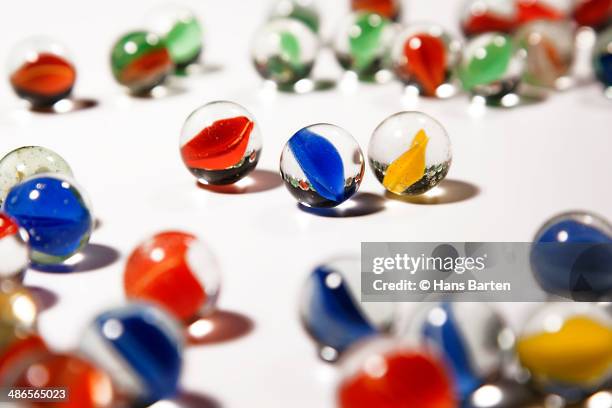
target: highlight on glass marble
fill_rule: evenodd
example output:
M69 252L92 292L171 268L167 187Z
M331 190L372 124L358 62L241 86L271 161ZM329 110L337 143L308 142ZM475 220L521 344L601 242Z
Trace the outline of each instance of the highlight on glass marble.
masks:
M93 218L89 201L83 190L68 177L57 174L47 173L31 177L13 187L4 201L2 210L16 221L18 225L27 231L31 250L31 260L38 264L60 264L77 253L88 243L93 227Z
M609 24L611 17L610 18L612 7L612 0L574 0L571 16L574 21L580 26L587 26L596 29L604 29Z
M425 351L397 340L383 337L375 337L358 344L350 350L342 359L340 368L341 376L336 392L337 406L341 408L398 407L441 408L456 408L458 404L454 395L452 381L441 360L437 357Z
M169 315L157 307L144 303L131 303L99 314L86 329L81 337L79 351L111 376L122 394L142 404L149 404L159 400L174 397L178 391L178 385L183 363L183 338L180 325Z
M35 299L27 289L15 281L10 279L0 279L0 357L14 343L32 334L36 328L38 313L38 307Z
M462 31L468 37L470 37L489 32L511 33L515 28L518 11L515 0L465 0L460 18Z
M516 0L518 9L518 24L522 25L531 21L559 21L568 18L574 0Z
M401 4L399 0L352 0L350 1L352 11L376 13L388 19L395 21L400 20L401 10Z
M388 19L376 13L362 12L353 12L342 23L336 35L333 45L336 58L341 66L346 70L354 73L363 81L374 81L381 82L384 78L383 72L391 68L391 48L397 32L396 26Z
M468 42L464 50L463 58L458 68L458 74L464 89L473 95L482 97L489 105L513 106L504 102L504 97L516 93L525 69L525 57L515 45L511 37L500 33L487 33L475 37Z
M555 89L564 89L571 85L571 68L574 60L575 48L574 28L567 22L563 21L533 21L521 27L515 35L516 44L526 53L526 66L523 79L528 84Z
M462 46L460 41L455 39L440 26L433 24L410 26L398 35L392 49L393 66L396 77L402 81L406 86L416 88L421 96L445 98L454 95L456 91L454 76L456 66L461 58Z
M603 86L607 97L612 98L612 27L611 27L601 33L598 37L593 50L592 63L595 74L596 77Z
M357 192L364 175L364 163L362 151L354 138L345 130L335 125L322 123L308 126L301 129L294 134L285 145L280 158L280 173L286 187L298 202L306 207L325 208L335 207L347 200Z
M222 185L233 184L246 176L255 169L261 154L262 140L259 127L251 113L237 103L226 101L214 101L201 106L190 114L183 125L180 138L180 153L185 166L197 179L202 185Z
M67 390L66 400L58 403L51 403L47 400L36 400L31 402L26 406L34 408L45 408L51 406L59 406L69 408L111 408L125 406L120 404L121 399L114 390L112 379L103 371L87 360L77 355L39 350L39 352L29 353L28 358L23 358L11 361L10 370L4 375L0 375L0 385L4 388L21 388L30 389L34 391L52 388Z
M215 308L221 285L221 273L217 262L206 244L191 234L178 231L166 231L154 235L135 248L129 257L124 272L124 290L129 299L152 302L162 307L179 320L187 324L211 313Z
M25 230L19 227L15 220L0 211L0 260L0 279L5 278L12 278L16 277L24 271L29 264L29 247L27 243L29 239Z
M530 256L532 270L535 277L542 289L549 293L577 300L589 300L594 301L607 296L612 290L612 275L610 271L612 267L612 225L606 220L596 214L585 212L567 212L551 218L537 231L534 238Z
M517 352L521 365L531 373L531 382L539 390L546 393L554 393L563 397L569 402L577 402L603 388L610 379L612 371L612 321L609 310L596 304L590 303L561 302L544 304L532 314L517 341Z
M157 34L146 31L134 31L124 35L117 40L111 49L111 67L113 75L119 84L127 88L131 94L138 96L147 96L156 87L163 84L169 74L173 71L174 67L169 50L164 41Z
M485 303L440 302L438 303L425 303L405 322L394 325L394 333L404 339L417 342L426 349L438 354L444 362L453 381L453 385L457 399L462 401L467 399L474 391L486 382L494 380L501 376L504 357L508 357L510 350L514 344L514 336L503 321L500 315Z
M28 101L33 108L44 108L51 107L58 102L70 97L76 80L76 69L66 48L59 42L49 37L37 36L26 39L15 46L9 54L8 67L10 84L17 95L21 98Z
M295 91L296 83L309 77L313 69L320 46L318 37L310 28L303 23L295 19L283 18L285 19L274 19L268 22L256 33L251 46L252 60L257 71L262 78L274 82L279 90L290 91Z
M313 0L276 0L269 12L269 20L283 19L287 18L296 20L303 23L315 33L319 33L321 22L320 13Z
M183 6L172 4L167 4L158 7L150 11L145 19L147 28L158 35L165 43L171 59L175 66L176 74L186 74L190 66L198 64L201 58L203 50L203 30L200 22L193 11Z
M47 148L40 146L24 146L13 150L4 155L0 160L0 207L8 194L11 188L23 181L27 178L38 174L47 173L55 173L69 177L73 177L72 171L68 163L57 153Z
M353 344L370 336L389 331L393 322L395 307L392 302L360 302L361 294L360 288L361 280L361 266L359 257L340 257L319 265L311 272L302 288L300 299L300 316L302 324L315 343L320 358L326 361L334 361Z
M397 113L385 119L374 131L368 147L368 159L371 168L379 182L390 192L397 195L419 195L425 193L437 185L447 176L452 160L452 156L450 140L444 127L437 121L431 117L421 112L409 111Z
M519 381L506 378L487 383L475 390L462 404L462 408L509 408L516 407L535 408L551 406L557 399L547 399L547 396L539 393ZM590 407L587 404L585 408Z

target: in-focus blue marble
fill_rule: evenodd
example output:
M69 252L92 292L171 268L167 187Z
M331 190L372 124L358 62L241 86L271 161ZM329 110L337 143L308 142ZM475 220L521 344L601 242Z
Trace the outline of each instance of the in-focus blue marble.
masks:
M318 194L327 199L338 203L346 200L344 167L341 156L333 144L323 137L305 128L293 135L289 142L289 146L299 165L306 177Z
M60 262L76 253L88 242L93 226L93 218L82 192L70 180L58 175L40 175L28 179L12 188L9 192L3 206L3 210L17 221L22 228L26 229L30 237L29 243L33 251L32 258L34 262L49 263Z

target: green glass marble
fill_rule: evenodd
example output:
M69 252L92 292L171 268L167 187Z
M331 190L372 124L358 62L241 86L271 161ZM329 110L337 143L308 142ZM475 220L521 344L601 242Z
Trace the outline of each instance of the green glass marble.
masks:
M196 18L192 17L185 21L177 21L164 37L166 43L172 60L179 69L183 68L196 62L199 58L203 47L202 42L203 31L200 24Z
M111 54L111 66L113 75L118 82L127 87L133 94L144 94L161 84L173 69L173 63L165 43L158 35L145 31L135 31L122 36L113 46Z
M306 0L279 0L274 5L269 16L271 20L281 18L288 18L297 20L303 23L315 33L318 33L320 28L320 14L312 1Z
M503 79L507 72L515 52L515 49L511 39L506 35L501 34L489 35L485 38L481 37L474 39L475 43L469 44L466 53L467 60L463 62L459 70L459 76L464 88L468 91L479 85L485 85ZM474 50L469 48L474 46ZM485 41L477 41L483 39Z
M345 69L355 72L361 80L369 81L375 79L377 73L390 67L391 60L390 51L396 28L392 22L379 14L366 12L358 12L350 15L339 32L334 43L335 54L339 62Z
M355 31L359 34L350 37L350 48L355 61L354 65L356 70L361 71L366 70L375 60L378 54L381 43L381 37L385 26L390 22L376 14L366 13L358 16L355 25L359 29Z
M257 32L252 45L252 52L254 65L261 76L276 83L279 88L290 90L298 81L307 77L312 70L319 46L318 37L304 24L297 20L287 18L270 21Z

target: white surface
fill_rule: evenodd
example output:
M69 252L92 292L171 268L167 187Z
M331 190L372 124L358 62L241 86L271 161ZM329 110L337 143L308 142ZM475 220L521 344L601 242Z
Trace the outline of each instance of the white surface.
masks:
M612 107L596 84L555 95L545 103L509 111L489 110L480 113L470 110L465 95L446 101L421 101L418 107L445 124L453 144L453 163L448 178L477 185L481 192L470 200L444 205L418 205L389 200L384 211L360 218L322 218L300 211L284 187L258 193L239 195L214 194L195 187L194 179L183 166L178 153L178 140L183 121L194 108L210 100L227 99L243 104L258 119L264 140L260 169L276 171L283 143L298 129L311 123L330 122L348 129L364 148L379 121L403 108L399 85L361 86L357 92L328 91L306 95L271 95L260 92L260 82L249 60L249 40L264 17L267 2L251 0L185 1L205 22L208 47L205 60L224 66L222 71L184 81L187 92L157 100L130 99L112 81L108 61L112 43L123 31L138 26L150 2L112 0L88 2L58 0L51 2L27 0L5 4L0 15L0 59L7 57L10 47L25 36L49 32L69 46L79 69L76 96L97 98L101 104L95 109L57 116L34 114L21 110L6 81L0 87L0 147L3 152L22 145L39 144L57 150L70 164L79 183L88 190L101 225L91 241L119 249L123 258L105 269L66 276L28 272L26 283L47 288L59 295L58 303L40 317L40 331L53 347L68 349L77 344L84 325L98 310L123 302L122 268L131 248L152 233L168 228L192 231L210 243L220 261L224 274L220 308L241 313L255 321L255 329L249 336L224 344L188 349L183 381L186 389L215 398L226 407L326 407L332 405L334 368L319 361L297 318L297 298L304 278L314 264L342 253L358 253L360 241L527 241L551 215L571 209L589 209L612 219L610 114ZM407 13L411 20L432 20L454 28L457 1L414 1ZM379 194L383 191L368 168L361 191ZM515 325L523 317L515 306L501 306ZM341 14L339 9L328 15L326 32ZM324 55L321 69L333 62ZM328 8L337 2L319 2Z

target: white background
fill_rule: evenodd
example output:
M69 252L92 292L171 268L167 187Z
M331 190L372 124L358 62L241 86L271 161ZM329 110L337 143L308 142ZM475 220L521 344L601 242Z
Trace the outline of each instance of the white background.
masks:
M471 111L466 95L446 101L423 100L415 106L401 99L401 87L394 83L383 86L363 85L357 90L320 92L307 95L265 94L249 59L249 41L266 14L266 0L184 1L201 17L206 29L206 62L223 67L221 71L187 79L179 84L186 92L153 101L126 97L110 76L109 53L113 42L122 32L140 26L144 12L158 3L151 1L23 1L6 3L0 14L0 59L5 59L15 42L36 33L53 35L69 47L79 70L75 96L98 99L98 108L62 115L33 114L23 110L5 80L0 86L0 151L37 143L59 152L71 165L79 182L89 194L101 226L95 232L91 242L110 246L122 253L118 262L96 271L61 276L29 271L25 282L57 293L57 303L40 316L40 331L51 346L65 351L77 346L83 326L100 310L123 302L122 273L125 258L136 244L152 233L169 228L191 231L207 241L219 258L224 272L220 308L248 316L256 326L248 336L226 343L188 349L182 383L186 390L218 400L223 406L324 407L333 405L335 368L319 361L297 318L297 300L304 277L314 265L338 254L358 253L360 241L528 241L543 222L556 213L573 209L588 209L612 219L610 113L612 106L595 83L552 96L546 103L509 110ZM178 154L178 139L183 120L196 107L216 99L228 99L243 104L255 115L263 132L264 148L259 168L276 172L283 143L300 127L317 122L330 122L348 129L365 149L371 132L382 119L405 108L419 108L445 124L453 144L454 159L448 178L475 186L480 192L469 200L439 205L419 205L388 199L382 212L357 218L326 218L302 212L283 186L268 191L234 195L214 193L197 188L191 175L185 170ZM440 22L455 32L458 2L449 0L419 0L407 7L406 20ZM343 1L319 1L326 12L324 33L330 33L344 10ZM383 190L368 170L361 191L381 195ZM502 306L513 325L520 326L525 308ZM324 55L316 71L339 74L329 55Z

